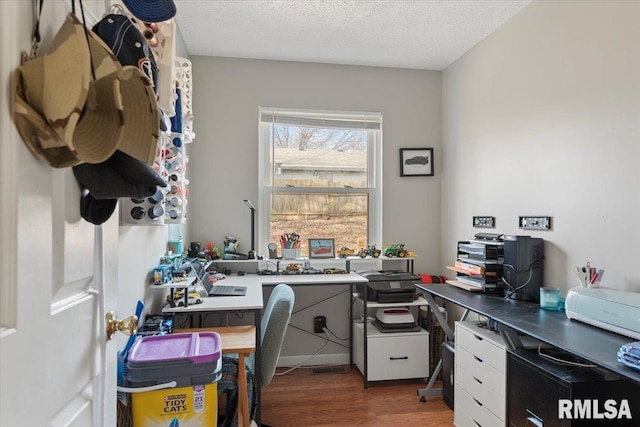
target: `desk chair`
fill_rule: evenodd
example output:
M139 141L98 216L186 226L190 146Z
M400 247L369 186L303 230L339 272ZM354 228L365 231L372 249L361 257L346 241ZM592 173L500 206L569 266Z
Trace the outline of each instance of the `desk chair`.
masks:
M261 374L259 379L261 387L267 387L274 375L284 339L288 323L290 319L295 299L294 292L290 286L283 284L278 284L273 290L265 307L261 323ZM236 413L237 401L237 382L234 387L230 387L218 390L220 393L224 392L228 393L227 417L221 425L223 426L232 425L233 420L229 419ZM223 360L223 371L237 369L238 363L226 357ZM246 361L247 369L250 379L255 371L255 358L253 354ZM250 392L252 404L250 410L251 414L250 418L253 419L255 414L255 393Z

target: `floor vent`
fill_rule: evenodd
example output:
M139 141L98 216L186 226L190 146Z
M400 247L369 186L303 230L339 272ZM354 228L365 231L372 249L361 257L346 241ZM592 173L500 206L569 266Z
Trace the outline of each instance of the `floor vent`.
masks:
M313 374L340 374L347 373L347 370L343 367L328 367L324 368L313 368L312 370Z

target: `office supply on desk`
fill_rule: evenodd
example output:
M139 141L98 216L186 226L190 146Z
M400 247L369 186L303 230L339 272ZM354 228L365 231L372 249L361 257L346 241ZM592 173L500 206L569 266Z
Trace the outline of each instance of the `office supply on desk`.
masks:
M249 252L248 253L248 259L255 259L255 214L256 210L255 208L249 200L245 199L244 202L249 208L251 212L251 248Z
M543 286L544 252L543 239L539 238L533 238L529 236L504 236L504 266L502 278L505 285L504 293L506 298L535 302L539 302L540 294L539 288Z
M565 314L570 319L574 319L614 332L640 340L640 292L631 292L608 288L594 288L576 287L569 289L565 302Z
M473 294L454 287L437 284L428 285L416 284L418 288L423 291L430 307L437 307L434 297L438 297L462 307L467 311L472 311L489 318L495 326L510 328L570 353L640 384L640 373L621 364L615 357L619 348L628 341L628 338L613 332L568 319L566 315L560 312L541 310L538 304L512 300L481 294ZM438 318L442 325L451 341L455 338L453 332L446 324L446 318ZM508 335L508 330L500 330ZM419 389L419 395L423 395L423 391ZM429 386L424 393L428 394ZM439 312L433 312L437 317Z
M470 285L458 280L446 280L446 283L453 286L472 292L483 292L483 288L475 285Z
M212 285L210 290L208 292L208 296L212 297L219 296L242 296L246 295L247 290L246 286L232 285Z
M415 283L421 282L420 276L401 270L359 270L355 272L369 281L366 287L359 287L358 290L360 298L365 298L369 301L374 301L382 303L407 302L412 302L417 296L415 290ZM366 291L366 295L362 294Z
M564 300L561 296L559 288L552 288L540 287L540 307L544 309L551 310L560 310L564 309Z
M245 296L247 291L247 287L240 285L222 285L214 283L210 280L206 280L209 275L210 274L206 273L202 281L203 286L206 292L206 295L210 297L223 296Z
M631 368L636 370L640 370L640 341L635 342L631 342L623 345L620 349L617 354L617 360L627 366Z

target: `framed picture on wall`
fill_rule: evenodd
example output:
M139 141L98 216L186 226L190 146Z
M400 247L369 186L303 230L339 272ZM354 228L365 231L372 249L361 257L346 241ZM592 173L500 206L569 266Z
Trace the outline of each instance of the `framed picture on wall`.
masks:
M433 157L433 148L400 148L400 177L413 176L434 176Z
M322 238L314 238L309 240L309 258L335 258L335 254L334 239Z

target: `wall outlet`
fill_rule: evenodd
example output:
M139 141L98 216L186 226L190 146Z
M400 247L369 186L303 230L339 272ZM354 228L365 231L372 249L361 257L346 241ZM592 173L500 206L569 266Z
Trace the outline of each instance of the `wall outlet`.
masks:
M495 217L491 216L473 216L473 227L480 228L494 228L495 226Z
M527 229L548 230L551 228L551 217L547 216L519 216L519 227L523 229Z
M326 317L324 316L316 316L314 319L314 333L323 333L326 326Z

